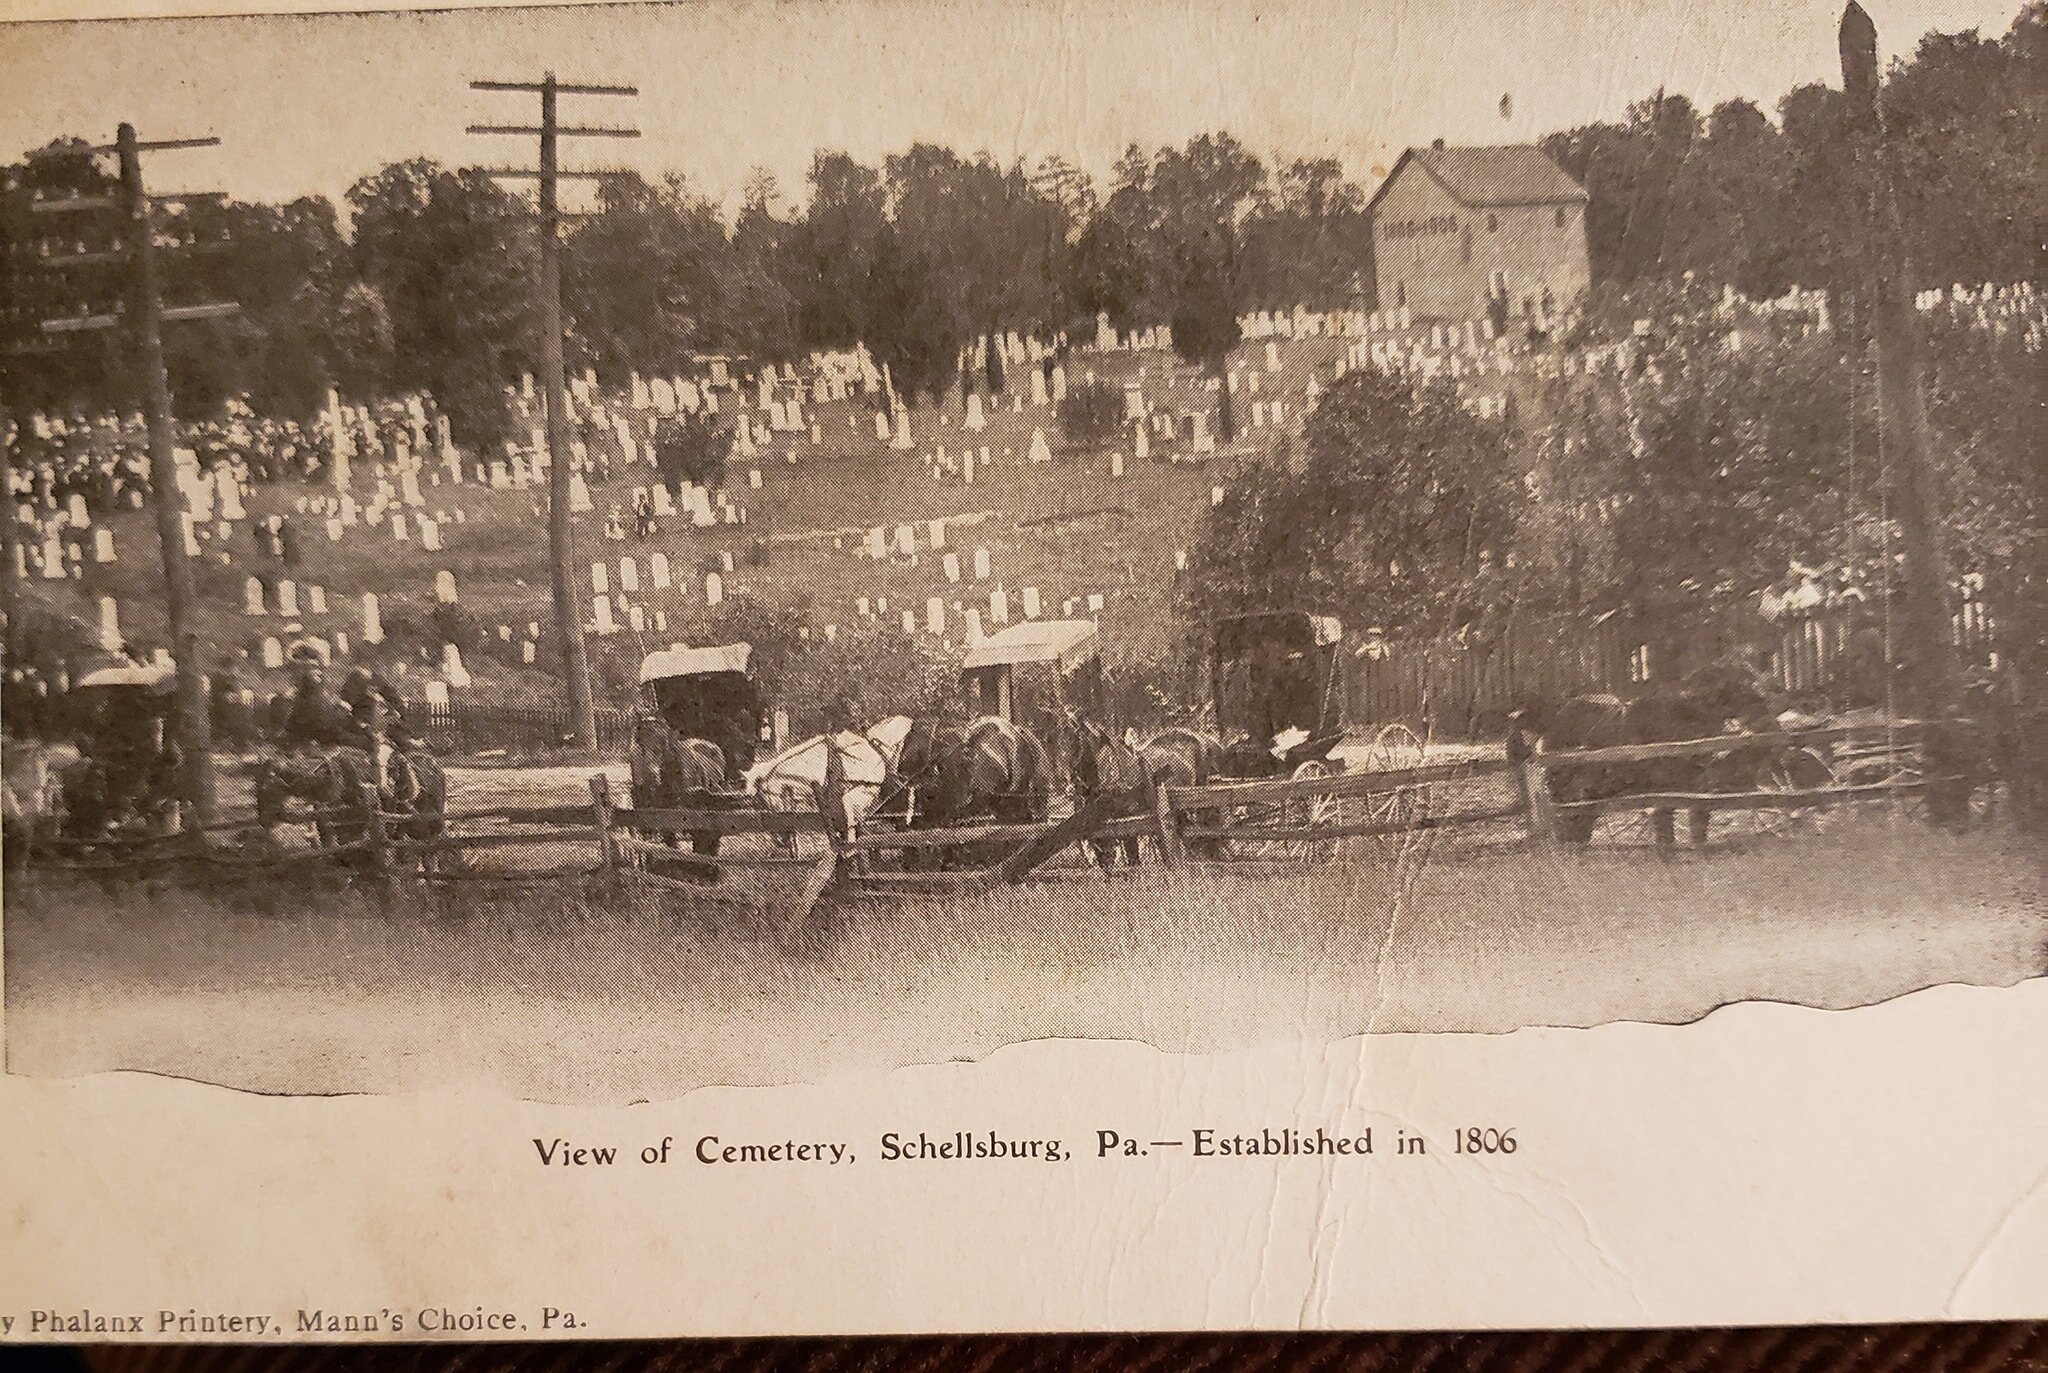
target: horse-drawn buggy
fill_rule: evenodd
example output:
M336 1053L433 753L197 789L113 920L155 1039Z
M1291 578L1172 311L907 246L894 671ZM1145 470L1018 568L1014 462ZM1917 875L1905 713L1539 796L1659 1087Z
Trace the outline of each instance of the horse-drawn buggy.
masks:
M736 781L754 767L757 750L772 735L764 693L752 669L752 645L742 642L708 647L676 647L647 654L638 671L639 702L633 717L631 752L631 803L635 811L732 809L746 799ZM721 836L715 831L697 831L691 835L693 851L711 856L719 852ZM673 846L677 835L664 831L663 839Z
M968 649L959 673L962 696L970 716L998 718L1029 730L1048 747L1056 773L1069 772L1071 739L1065 722L1075 713L1100 719L1105 695L1097 624L1088 620L1023 621L984 638Z
M1424 743L1405 723L1382 724L1359 757L1350 761L1335 752L1346 738L1343 622L1336 616L1300 609L1270 609L1223 616L1211 623L1208 645L1209 704L1223 748L1221 776L1229 780L1285 779L1309 784L1345 772L1354 763L1366 772L1415 767L1423 761ZM1330 859L1339 849L1334 839L1251 837L1264 830L1316 831L1348 820L1398 824L1416 815L1421 791L1399 788L1358 798L1353 802L1305 789L1302 795L1250 802L1233 809L1231 826L1248 831L1248 837L1228 841L1228 851L1237 856ZM1347 803L1360 814L1346 815Z
M37 831L78 844L156 837L176 832L182 820L178 804L181 758L169 719L175 690L175 672L158 666L125 662L108 663L81 673L71 685L76 756L64 758L39 791Z

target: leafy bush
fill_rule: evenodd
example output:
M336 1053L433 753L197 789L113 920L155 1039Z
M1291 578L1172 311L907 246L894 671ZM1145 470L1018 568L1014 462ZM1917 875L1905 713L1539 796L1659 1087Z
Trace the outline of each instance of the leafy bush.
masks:
M673 494L678 494L685 483L716 489L722 481L725 461L731 442L729 435L711 416L702 413L668 418L661 421L654 436L654 458L661 480Z
M1123 425L1124 398L1121 389L1103 381L1071 385L1057 407L1058 422L1068 444L1077 447L1092 447L1106 445L1118 437Z

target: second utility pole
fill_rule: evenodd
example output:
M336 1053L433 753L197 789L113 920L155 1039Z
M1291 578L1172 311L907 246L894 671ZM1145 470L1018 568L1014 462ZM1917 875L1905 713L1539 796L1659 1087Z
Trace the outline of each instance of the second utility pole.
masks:
M560 226L564 217L559 205L558 182L564 176L590 176L596 174L560 170L557 140L562 136L638 137L637 130L602 127L561 127L556 109L559 94L633 96L636 88L559 83L550 72L538 83L473 81L474 90L538 92L541 98L541 122L537 127L471 125L469 133L539 136L539 169L491 169L490 175L538 178L539 189L541 354L549 454L549 528L552 598L573 727L578 747L594 751L597 743L587 650L575 578L569 490L571 462L560 291Z

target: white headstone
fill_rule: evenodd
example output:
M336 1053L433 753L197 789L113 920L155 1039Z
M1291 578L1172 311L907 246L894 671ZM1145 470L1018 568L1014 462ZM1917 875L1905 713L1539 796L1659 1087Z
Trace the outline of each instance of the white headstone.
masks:
M284 657L281 642L274 636L266 636L261 646L261 662L265 669L277 669L283 666Z
M381 618L378 598L375 593L364 593L361 599L362 639L365 643L373 645L383 642L384 636L381 624Z
M429 552L440 551L442 546L439 521L431 516L424 514L418 517L418 530L422 549Z
M990 622L996 625L1004 625L1008 623L1008 594L1003 588L999 587L990 594Z
M109 651L118 650L123 642L119 622L119 604L114 596L101 596L99 603L99 636L101 647Z
M723 582L719 573L706 573L705 584L705 596L707 606L716 606L722 602L723 596Z
M620 558L619 567L619 589L625 593L634 593L640 589L640 581L636 562L630 555Z
M262 616L267 613L263 585L257 577L249 577L245 579L244 614L251 616Z
M317 583L307 587L307 594L309 613L315 615L324 615L328 613L328 606L325 588Z
M1042 608L1039 590L1035 587L1024 587L1021 594L1022 611L1025 619L1035 619L1039 617Z
M611 597L607 594L597 594L593 600L593 615L595 631L600 634L614 633L617 627L614 617Z
M472 680L462 661L459 648L455 643L443 643L442 648L442 674L449 686L455 688L463 688L469 686Z
M590 574L594 593L601 594L608 592L610 585L610 577L608 564L602 561L591 563Z
M279 581L277 590L278 596L278 612L280 616L289 619L298 617L300 613L298 599L298 591L295 581L288 579Z

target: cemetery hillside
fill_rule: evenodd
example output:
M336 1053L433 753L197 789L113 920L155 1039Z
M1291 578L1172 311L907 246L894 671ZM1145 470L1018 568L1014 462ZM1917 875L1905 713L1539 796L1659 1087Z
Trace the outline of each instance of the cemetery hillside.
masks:
M195 200L169 215L163 285L166 306L232 300L240 311L165 331L194 604L220 746L251 740L302 659L374 668L453 754L546 754L571 734L547 538L550 465L568 462L573 591L588 643L602 752L621 754L639 665L655 649L745 641L790 733L956 708L962 657L998 629L1032 620L1098 624L1111 721L1146 729L1196 717L1204 636L1225 615L1290 608L1341 620L1352 726L1427 717L1441 735L1492 739L1544 676L1502 684L1488 655L1623 653L1639 680L1693 666L1730 641L1782 644L1779 679L1818 705L1884 701L1900 532L1883 451L1841 92L1811 85L1769 108L1657 92L1606 122L1514 149L1423 148L1359 181L1335 161L1266 158L1221 132L1126 154L1105 183L1054 156L1027 167L920 143L873 166L821 149L800 191L757 178L729 220L686 177L604 179L561 244L569 451L549 452L531 209L487 174L412 160L366 172L340 203ZM1959 635L2010 662L2043 664L2042 203L2033 191L2048 113L2048 18L2033 0L2002 34L1930 34L1884 77L1883 111L1902 171L1901 214L1928 360L1928 406ZM0 358L8 442L8 724L30 730L91 663L168 654L167 614L137 378L113 333L42 327L114 311L113 220L32 207L111 191L67 135L0 171ZM1473 282L1448 304L1419 298L1407 264L1461 252ZM1462 250L1433 213L1400 208L1427 190L1472 212ZM1556 276L1518 265L1553 228L1578 263ZM1505 210L1511 182L1544 188L1525 235Z

